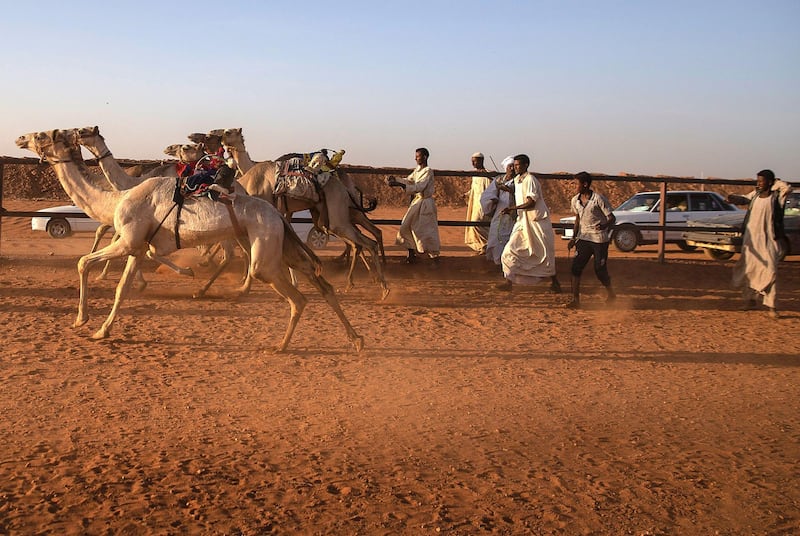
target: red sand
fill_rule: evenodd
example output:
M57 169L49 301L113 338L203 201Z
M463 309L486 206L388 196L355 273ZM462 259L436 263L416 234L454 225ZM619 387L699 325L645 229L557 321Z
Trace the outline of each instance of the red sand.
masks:
M146 263L147 290L130 296L108 341L89 340L109 310L120 265L110 281L91 282L89 325L72 329L77 303L76 258L89 249L90 236L57 241L29 230L29 220L4 219L0 247L0 286L3 345L0 363L0 534L578 534L695 535L796 534L800 529L800 256L781 265L779 298L785 317L775 322L762 311L740 312L737 292L729 288L731 265L669 248L667 264L656 263L654 246L626 255L613 252L608 266L621 298L607 308L590 266L584 277L585 311L564 310L568 297L537 289L493 290L499 272L463 247L463 228L444 228L442 269L400 264L402 250L390 245L387 275L393 293L382 303L379 288L359 269L356 289L340 297L346 313L367 344L358 355L347 344L343 329L308 284L300 284L310 301L287 353L271 353L287 322L288 307L270 288L256 284L248 297L233 300L243 266L221 278L204 301L190 298L207 271L190 280ZM322 251L327 276L340 289L345 271L331 259L341 248L335 243ZM565 242L558 241L559 274L566 290L570 284ZM6 201L7 210L35 209L61 202ZM440 209L440 219L461 219L464 209ZM197 258L191 250L174 256L186 264ZM376 216L396 218L402 209L385 209ZM387 246L393 243L393 230L385 226Z

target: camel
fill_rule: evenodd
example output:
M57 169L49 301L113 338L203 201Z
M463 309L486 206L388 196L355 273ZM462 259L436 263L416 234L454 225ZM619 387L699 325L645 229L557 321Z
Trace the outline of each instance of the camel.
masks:
M317 225L327 232L335 235L357 252L351 258L345 291L354 288L353 275L357 259L361 258L373 276L379 283L382 290L381 299L385 299L390 292L383 273L383 266L378 257L378 243L367 237L356 228L351 218L350 209L353 205L352 198L348 190L334 173L322 188L324 197L319 203L324 202L328 217L327 227L317 221ZM276 164L272 162L262 162L252 168L240 178L239 182L249 194L266 200L274 205L276 201L273 193L276 176ZM313 213L320 214L320 205L294 198L288 198L286 214L310 208ZM364 250L370 253L369 259L363 254Z
M238 179L250 195L255 195L276 204L276 200L273 194L277 172L276 163L268 161L257 163L251 159L245 147L241 127L232 129L220 129L210 131L207 137L212 143L218 138L231 155L243 176ZM350 226L357 224L371 233L375 238L382 262L385 263L385 254L381 230L366 216L366 212L373 210L377 203L371 203L369 207L364 207L361 194L350 176L338 169L335 175L345 188L348 195L341 200L348 207ZM331 227L329 231L343 239L347 248L340 258L347 258L354 246L356 250L356 256L352 257L348 274L348 289L353 287L353 273L357 257L361 257L369 271L370 269L369 261L362 255L358 245L342 237ZM285 212L287 218L294 212L306 209L317 210L311 203L289 198ZM330 216L332 208L337 214L340 209L332 205L326 198L326 205ZM350 232L344 230L345 225L340 221L338 226L341 232ZM201 135L195 134L190 139L199 141ZM375 253L372 248L366 248L375 259ZM384 298L388 292L384 286ZM376 268L377 273L381 273L380 268ZM324 189L326 197L328 189Z
M108 316L101 326L91 337L96 340L107 338L143 256L149 250L164 256L177 250L176 223L179 216L181 243L189 247L232 239L242 232L251 243L249 272L252 276L268 284L290 304L290 318L284 335L276 350L286 350L308 299L289 282L288 273L290 267L303 274L320 293L342 322L349 340L359 352L363 347L363 338L357 334L342 310L333 288L321 274L321 263L311 249L302 242L285 219L266 201L244 195L237 195L229 207L207 198L188 198L180 216L173 201L175 181L170 177L151 178L126 191L109 191L98 188L91 180L82 159L77 157L67 136L59 130L25 134L16 140L17 146L34 152L48 160L61 181L74 197L87 203L93 213L113 213L114 225L121 237L104 248L79 258L80 293L78 311L74 327L83 326L88 320L88 271L94 263L127 256L127 264L116 289L114 303Z
M87 148L96 159L106 179L115 190L127 190L139 184L145 179L129 175L116 160L110 150L106 145L103 137L99 132L99 128L95 126L76 129L63 130L64 134L74 144L79 144ZM180 162L195 162L204 155L201 147L196 144L174 144L165 148L164 153L178 158ZM90 252L96 251L100 241L111 225L102 222L95 233L95 238ZM180 267L169 261L166 265L181 275L195 276L191 268ZM110 263L107 262L95 280L106 280ZM138 289L142 291L146 284L142 276L137 274ZM201 290L201 295L208 289L205 286L205 290ZM112 241L118 237L116 233ZM220 274L215 274L215 278Z
M329 182L324 189L326 206L329 216L334 212L333 222L325 231L340 237L346 243L345 258L354 247L357 254L350 259L346 290L353 288L353 275L357 258L361 258L367 268L380 282L382 289L382 300L388 296L389 290L382 272L382 268L376 260L374 270L362 252L365 248L375 260L378 247L385 262L385 254L383 249L382 232L366 216L363 212L374 209L375 203L368 208L359 210L361 194L347 174L336 172L342 176ZM238 180L249 194L266 200L275 206L277 202L273 194L278 165L270 161L255 163L249 156L245 147L241 128L212 130L208 134L194 133L188 136L191 141L209 146L213 149L218 148L220 143L228 150L242 175ZM319 205L289 197L284 215L288 218L295 212L308 209L319 214ZM353 225L357 223L370 230L377 240L377 244L365 236ZM339 204L328 199L328 192L334 191ZM348 207L349 216L342 214L341 207ZM343 188L346 195L341 196Z
M66 135L74 137L79 144L87 148L97 160L104 174L113 187L119 190L127 190L141 183L143 179L130 177L119 164L113 156L97 126L64 131ZM196 162L206 154L200 144L174 144L165 148L164 152L177 158L182 162ZM194 297L203 297L210 287L234 257L234 242L227 242L220 244L223 253L223 258L221 263L217 265L215 272L211 277L198 291L194 293ZM101 236L100 232L103 225L98 230L91 252L95 251ZM101 280L106 278L109 263L106 264L101 273L96 279ZM192 268L180 268L179 274L193 276ZM246 280L242 288L243 293L249 287ZM243 246L245 253L249 249ZM242 188L240 193L245 193Z

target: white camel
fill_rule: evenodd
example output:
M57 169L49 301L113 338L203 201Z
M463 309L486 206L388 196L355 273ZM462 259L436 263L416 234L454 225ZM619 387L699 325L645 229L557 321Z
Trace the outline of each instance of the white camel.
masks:
M78 143L88 149L96 159L108 181L118 190L127 190L141 183L143 179L130 177L116 160L107 145L97 126L66 130L66 136L74 136ZM182 162L196 162L206 154L201 144L176 144L168 146L164 152L177 158ZM194 297L202 297L234 257L235 242L227 241L219 245L223 252L223 257L211 277L199 290L194 293ZM194 276L192 268L181 268L180 274ZM105 279L109 263L107 262L97 280ZM241 291L246 292L249 288L249 280L245 279ZM95 251L99 240L97 236L92 251ZM242 245L243 250L247 253L249 247ZM239 193L246 193L242 187Z
M114 304L107 318L92 339L107 338L144 253L149 250L165 255L178 249L176 231L180 234L181 243L188 247L234 238L241 232L251 243L249 271L252 276L272 286L275 291L290 303L290 318L285 334L276 350L282 351L287 348L308 299L289 282L288 271L290 267L305 275L320 292L344 325L348 338L359 352L363 346L363 338L357 334L342 311L332 287L321 275L321 263L314 253L299 238L285 219L268 202L245 195L238 195L229 207L207 198L190 198L185 201L178 228L178 216L173 197L175 182L172 178L152 178L126 191L111 191L99 189L90 179L82 159L76 159L69 139L59 130L21 135L16 142L19 147L33 151L50 162L59 178L77 198L84 200L99 212L113 211L115 228L120 232L120 239L95 252L84 256L79 259L80 295L75 328L88 322L88 271L93 264L114 258L128 257L127 264L116 290Z
M73 136L78 143L86 147L94 156L106 179L112 187L118 190L126 190L139 184L146 178L129 174L116 160L111 152L105 144L104 138L100 135L98 126L75 129L70 129L63 131L69 136ZM200 159L204 154L202 148L199 144L173 144L165 148L164 153L177 158L180 163L192 163ZM95 232L95 238L91 251L96 251L101 239L110 228L110 225L101 224ZM176 164L171 164L163 168L165 175L152 175L177 177ZM99 281L107 277L108 263L97 278ZM189 269L181 269L180 273L184 275L193 275Z

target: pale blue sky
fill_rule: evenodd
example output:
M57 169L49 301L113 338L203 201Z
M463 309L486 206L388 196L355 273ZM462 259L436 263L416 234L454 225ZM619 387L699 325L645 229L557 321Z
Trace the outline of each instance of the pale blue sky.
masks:
M499 163L508 154L526 152L534 158L533 169L540 172L577 171L741 178L768 166L785 179L800 180L800 0L718 1L507 1L299 2L269 1L115 2L87 0L80 2L3 2L0 30L2 83L0 87L0 155L32 156L13 145L17 136L30 131L98 125L116 156L126 158L162 158L164 146L185 141L188 133L241 126L252 158L262 161L290 151L310 151L323 147L347 149L345 163L412 167L415 147L428 146L434 168L469 169L469 155L481 150Z

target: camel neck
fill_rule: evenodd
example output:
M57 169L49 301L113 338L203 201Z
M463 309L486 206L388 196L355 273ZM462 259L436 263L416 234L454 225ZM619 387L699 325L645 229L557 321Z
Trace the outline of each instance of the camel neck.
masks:
M255 164L250 157L248 153L244 147L235 147L231 146L229 149L233 158L235 161L237 166L241 172L243 174L250 170Z
M117 161L103 140L94 139L91 143L87 143L84 145L95 157L107 181L117 190L127 190L139 184L142 180L129 176Z
M51 164L63 188L75 205L82 209L86 214L102 223L113 224L114 210L117 204L122 197L124 193L102 188L99 181L92 177L86 168L72 161Z

